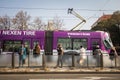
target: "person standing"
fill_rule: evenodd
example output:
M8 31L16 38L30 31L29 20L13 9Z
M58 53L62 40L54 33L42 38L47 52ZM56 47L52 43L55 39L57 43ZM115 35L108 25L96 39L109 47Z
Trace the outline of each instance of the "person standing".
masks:
M35 45L35 47L33 53L33 57L34 55L36 62L35 60L36 64L37 65L38 65L40 61L38 60L40 60L39 55L40 57L40 51L41 49L38 43Z
M112 47L109 54L109 57L111 61L111 67L113 67L113 60L117 58L118 56L118 55L116 51L115 47Z
M96 59L97 67L100 67L102 63L101 61L102 57L101 59L102 56L102 52L99 45L96 45L95 52Z
M63 55L63 51L62 44L58 44L57 46L58 58L57 63L57 67L59 67L59 63L61 63L61 69L63 67L63 63L62 59Z
M83 65L84 62L86 58L86 51L84 47L82 46L80 46L80 59L78 63L81 65Z
M40 44L36 44L33 52L34 56L37 57L40 55L40 51L41 49L39 45Z
M20 68L22 65L22 68L24 63L25 65L26 55L27 57L26 53L26 49L24 45L25 44L22 44L19 50L19 66Z

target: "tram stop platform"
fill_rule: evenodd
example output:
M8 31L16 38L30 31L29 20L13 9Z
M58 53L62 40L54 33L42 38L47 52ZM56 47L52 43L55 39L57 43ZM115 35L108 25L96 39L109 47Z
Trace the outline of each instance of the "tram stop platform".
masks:
M106 74L111 73L120 74L120 68L78 68L70 67L56 68L50 67L52 68L33 68L25 67L22 67L18 68L0 68L0 74L37 74L35 73L40 74L47 74L45 73L49 74L53 74L56 73L54 74L59 73L57 74L62 73L71 74L76 73L77 75L77 73L81 74L94 73L92 74L97 73Z

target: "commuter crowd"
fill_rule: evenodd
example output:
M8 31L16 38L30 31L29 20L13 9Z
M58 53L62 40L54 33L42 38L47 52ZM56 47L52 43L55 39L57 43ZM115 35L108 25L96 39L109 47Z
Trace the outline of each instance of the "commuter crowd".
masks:
M28 52L29 49L24 45L26 44L21 44L21 46L18 51L19 57L19 67L24 67L22 66L26 63L26 59L29 54L29 50ZM102 54L103 54L101 50L99 45L97 45L93 47L93 55L96 60L98 68L99 66L100 68L102 61L101 62L102 59ZM62 68L63 66L63 60L64 50L62 46L62 44L58 43L58 44L56 49L58 53L58 57L56 67L58 67ZM79 59L77 61L78 64L82 66L82 64L83 66L87 57L86 50L84 47L85 46L80 45L79 54ZM36 44L33 50L33 55L35 58L39 57L41 49L39 44ZM109 55L111 60L113 60L116 55L117 57L117 53L115 52L115 48L112 48Z
M29 56L29 51L28 50L24 44L23 43L18 51L19 57L19 67L23 67L23 66L26 62L27 53ZM34 49L33 52L34 57L38 57L40 55L40 51L41 49L39 45L40 44L36 44Z

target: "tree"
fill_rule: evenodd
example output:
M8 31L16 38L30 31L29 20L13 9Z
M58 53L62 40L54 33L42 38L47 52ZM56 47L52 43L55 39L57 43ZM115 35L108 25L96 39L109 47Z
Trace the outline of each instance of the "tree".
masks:
M96 26L91 29L92 30L99 30L108 31L110 33L112 41L113 41L114 45L119 44L120 46L120 36L119 38L120 34L120 11L117 11L113 13L111 18L110 19L99 22L98 23Z
M34 29L39 30L45 30L46 29L45 25L39 17L36 17L33 22L34 24L33 23Z
M104 21L98 22L96 26L91 29L92 30L96 30L94 31L99 30L105 31L107 27L104 27L107 25L107 21L105 19Z
M20 30L27 30L28 28L28 21L30 20L30 16L26 14L28 13L26 12L20 11L16 14L15 18L12 19L12 21L15 26L14 28Z
M9 16L5 15L6 16L0 17L0 29L2 29L9 30L11 26L11 20Z
M117 12L114 12L111 18L109 23L111 23L110 26L109 28L108 26L108 29L111 35L113 41L115 45L119 44L120 46L120 36L119 38L120 34L120 11L115 11Z
M55 30L61 30L64 24L63 25L63 20L61 19L57 16L55 16L53 20L53 25Z

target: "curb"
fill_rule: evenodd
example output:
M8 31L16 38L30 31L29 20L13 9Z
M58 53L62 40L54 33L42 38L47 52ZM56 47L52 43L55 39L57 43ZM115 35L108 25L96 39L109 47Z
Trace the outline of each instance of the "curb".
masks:
M119 69L115 68L114 69L112 68L113 69L109 68L103 68L105 69L97 68L88 68L90 69L84 68L79 69L73 68L61 68L63 69L59 68L31 68L33 69L29 68L13 68L15 69L7 68L0 68L1 70L0 69L0 74L120 74L120 69L118 68Z
M0 72L0 74L120 74L120 72Z

